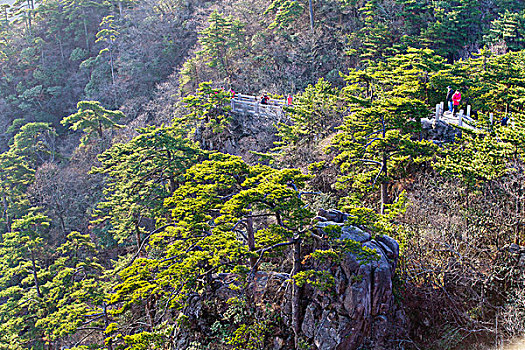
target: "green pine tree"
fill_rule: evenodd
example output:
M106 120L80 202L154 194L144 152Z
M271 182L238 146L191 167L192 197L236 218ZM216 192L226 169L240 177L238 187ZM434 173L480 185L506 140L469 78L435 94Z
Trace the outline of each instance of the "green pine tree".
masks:
M427 107L420 100L393 97L374 101L368 106L357 106L347 115L341 128L341 133L335 136L331 148L337 152L334 162L339 165L342 175L340 179L340 185L362 193L380 187L381 201L381 213L385 213L386 205L390 203L388 188L390 183L405 176L408 170L412 165L430 160L434 152L435 147L431 142L415 138L421 129L421 119L429 114Z
M147 127L138 130L139 135L126 143L114 145L99 156L101 166L93 169L91 173L108 175L105 185L106 198L98 204L97 218L96 223L109 225L111 235L120 243L129 243L130 237L135 237L137 251L143 248L143 241L155 227L154 223L165 215L162 202L175 191L182 180L182 174L198 160L203 153L193 142L185 138L185 132L175 127Z
M116 122L125 116L121 111L113 111L103 108L98 101L81 101L77 103L78 112L63 118L61 122L64 125L70 125L69 128L73 130L82 130L84 134L81 139L81 143L85 145L96 137L100 140L105 139L104 132L107 129L122 127Z
M199 33L199 42L202 48L196 55L203 59L211 67L217 69L221 77L230 80L232 76L232 71L233 67L230 63L230 59L243 47L244 41L244 26L239 20L235 19L231 16L226 17L215 10L208 18L209 26Z

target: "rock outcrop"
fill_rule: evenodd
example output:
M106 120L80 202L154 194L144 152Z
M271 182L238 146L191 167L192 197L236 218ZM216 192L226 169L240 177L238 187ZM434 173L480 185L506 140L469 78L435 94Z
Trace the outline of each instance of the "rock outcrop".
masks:
M234 113L233 116L229 134L218 147L221 151L231 154L241 156L248 162L254 161L260 159L252 152L267 152L272 148L274 143L277 139L275 135L275 129L274 125L280 121L279 119L265 118L260 118L251 114L244 114Z
M356 252L347 252L339 262L314 263L312 268L330 272L335 278L335 287L327 291L306 285L302 290L300 307L301 311L300 321L301 337L315 350L395 349L394 340L404 338L408 326L403 310L398 308L394 302L393 279L399 256L399 244L393 239L387 236L373 238L365 229L353 226L344 226L348 215L336 210L319 210L317 228L319 237L325 237L333 226L340 227L340 239L350 239L377 252L377 258L363 264ZM188 326L179 329L175 335L179 350L188 348L193 340L209 333L213 323L229 313L228 299L242 297L237 276L232 274L219 274L214 277L215 284L212 290L203 295L195 294L183 312L187 320ZM264 349L283 350L293 349L293 335L291 323L291 287L289 274L259 271L249 288L253 304L271 306L273 312L279 313L282 323L267 341Z
M377 252L378 260L360 265L357 255L348 251L338 266L329 266L336 279L336 293L332 295L318 290L311 290L305 293L306 304L302 328L303 333L312 340L318 350L353 350L364 346L368 349L387 349L392 348L391 342L394 336L399 339L406 328L406 319L402 310L398 310L394 304L393 285L393 278L399 255L399 244L393 239L387 236L372 239L371 235L360 228L352 226L344 226L346 214L333 210L320 211L318 228L320 236L324 234L324 228L331 225L341 226L341 239L352 239Z
M443 142L453 142L457 136L461 135L461 130L450 125L442 121L437 121L434 119L421 118L422 134L422 138L428 140Z

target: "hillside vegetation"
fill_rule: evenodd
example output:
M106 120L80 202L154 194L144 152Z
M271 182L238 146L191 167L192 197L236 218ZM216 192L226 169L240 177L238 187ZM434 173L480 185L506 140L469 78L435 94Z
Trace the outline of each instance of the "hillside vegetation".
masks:
M525 238L525 3L520 0L335 0L213 1L185 0L20 0L0 6L0 349L319 349L302 326L307 290L335 296L338 276L330 266L352 252L363 265L377 258L376 252L351 240L338 239L339 226L322 236L317 229L319 209L336 208L349 214L346 222L376 237L387 235L401 243L401 255L394 280L395 302L406 317L406 332L391 340L391 349L466 349L497 345L525 332L525 247L520 246ZM435 105L444 100L448 85L462 92L461 109L469 104L476 113L477 131L464 130L451 142L425 140L421 121L431 117ZM255 95L268 94L278 99L293 94L293 105L284 107L285 115L271 119L231 112L231 91ZM256 291L262 275L284 277L288 309ZM188 316L198 298L198 319ZM232 293L216 297L224 284ZM503 117L511 118L507 126L499 125Z

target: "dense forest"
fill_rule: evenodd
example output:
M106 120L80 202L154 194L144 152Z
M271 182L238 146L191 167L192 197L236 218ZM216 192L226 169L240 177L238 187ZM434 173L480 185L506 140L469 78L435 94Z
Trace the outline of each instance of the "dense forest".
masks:
M518 0L253 0L17 0L0 5L0 349L240 349L487 349L524 334L525 327L525 197L525 2ZM393 302L383 304L403 324L380 344L365 330L383 320L382 312L370 311L375 320L331 343L307 326L323 328L311 319L341 317L334 304L345 285L355 298L368 268L383 259L371 246L342 236L350 227L378 242L396 241L401 252L386 257L395 268L391 283ZM453 138L429 137L422 124L432 121L435 105L445 100L448 85L462 92L461 108L471 105L477 128L452 127ZM231 109L232 92L281 99L291 95L294 101L275 117L236 113ZM342 275L350 256L355 257L353 274ZM339 217L341 224L320 226L331 214ZM349 314L363 311L344 302ZM367 288L380 289L375 279ZM506 127L498 121L509 117Z

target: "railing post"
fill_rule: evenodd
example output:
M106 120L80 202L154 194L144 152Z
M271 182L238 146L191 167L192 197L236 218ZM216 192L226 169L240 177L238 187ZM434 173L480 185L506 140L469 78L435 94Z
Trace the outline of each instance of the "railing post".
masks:
M231 111L234 112L235 112L235 103L233 97L231 100Z
M440 104L437 104L436 107L435 120L437 121L439 120L440 108Z
M440 102L440 114L443 115L444 113L444 102Z
M259 103L256 102L255 107L255 115L258 115L259 113Z
M460 110L459 115L458 126L462 126L463 122L462 120L463 118L464 111L462 110Z
M467 117L469 117L470 119L471 115L471 106L469 105L467 105Z
M490 113L490 125L493 125L494 120L494 116L493 113Z

